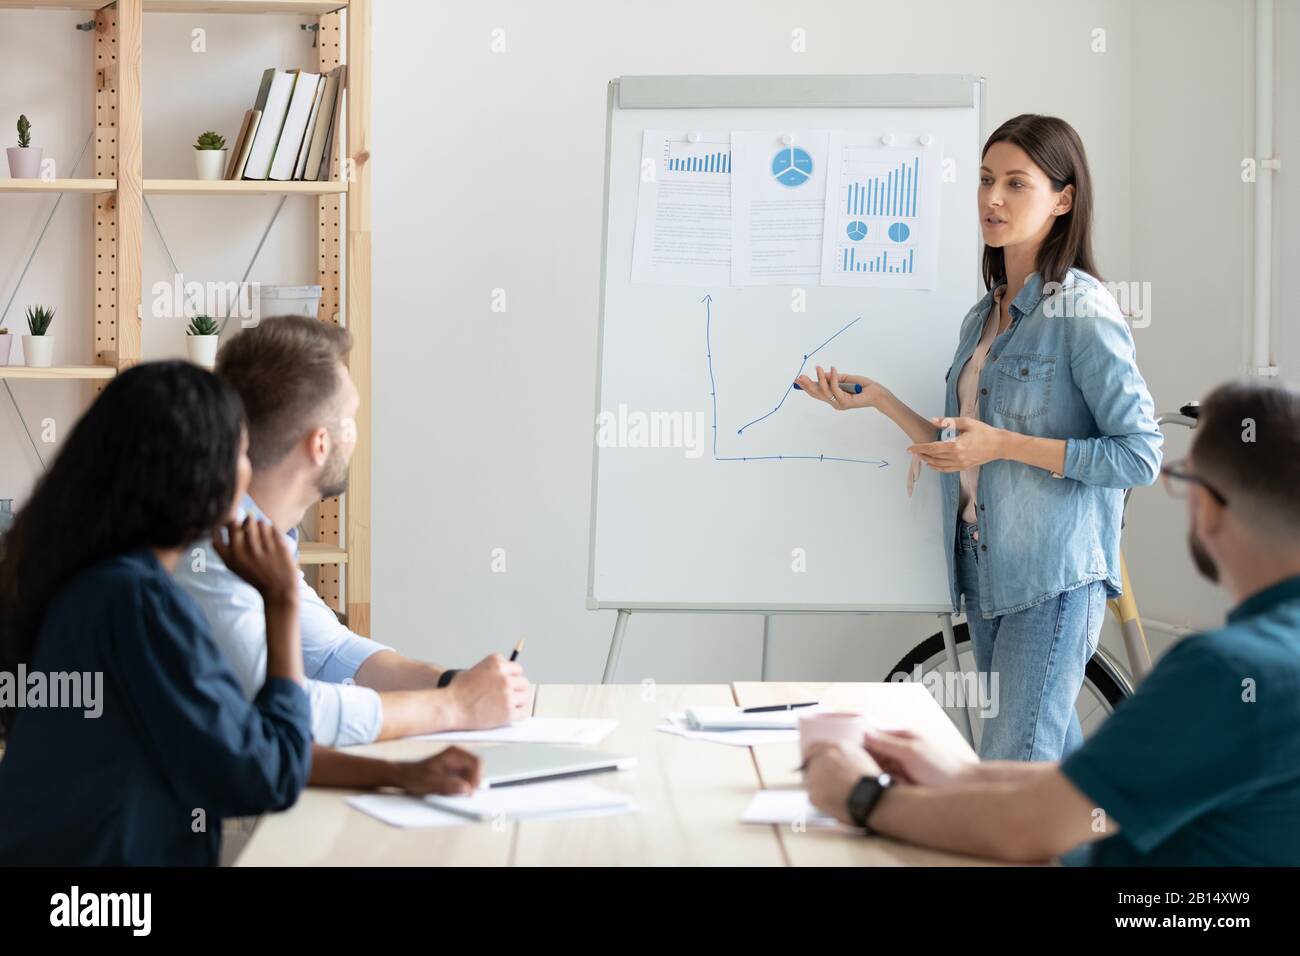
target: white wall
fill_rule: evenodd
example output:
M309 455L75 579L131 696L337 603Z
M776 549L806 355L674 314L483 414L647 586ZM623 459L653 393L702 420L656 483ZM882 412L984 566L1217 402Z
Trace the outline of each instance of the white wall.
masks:
M1164 411L1240 370L1249 260L1250 191L1237 177L1240 160L1251 153L1251 4L1242 0L946 2L790 4L750 0L501 2L378 0L375 11L374 430L373 616L376 636L412 654L462 663L528 634L527 665L540 681L598 679L614 615L584 610L593 406L606 82L623 73L969 72L987 76L989 124L1026 110L1059 114L1078 127L1089 151L1098 194L1095 242L1106 278L1153 283L1153 324L1135 332L1141 365ZM295 19L150 14L146 19L145 170L149 176L189 176L189 142L213 127L232 138L265 66L311 65L314 51ZM90 125L89 38L72 30L78 14L0 11L0 139L8 144L18 111L31 116L40 142L63 164L78 150ZM620 673L624 680L697 681L753 678L758 675L761 623L756 617L634 615ZM774 677L878 679L934 622L894 618L777 619ZM1185 554L1182 513L1155 488L1136 491L1126 542L1144 615L1203 627L1219 620L1226 601L1197 579ZM6 321L13 332L32 301L58 306L59 361L89 361L89 197L67 197ZM186 278L238 279L276 200L159 197L150 200ZM312 201L290 199L251 278L270 283L312 282ZM6 300L52 198L0 196L0 305ZM25 497L37 467L6 397L0 390L0 496ZM19 382L13 387L34 429L48 415L66 428L83 405L85 386ZM1278 59L1283 91L1299 88L1300 2L1278 0ZM1300 196L1283 173L1278 184L1277 262L1295 264L1300 250ZM1300 362L1300 334L1279 269L1277 359L1292 382ZM179 324L145 320L145 356L182 353ZM1292 103L1278 95L1277 149L1300 157L1300 128ZM145 235L145 289L172 273L151 226ZM189 50L194 26L208 30L206 55ZM490 552L506 548L508 573L491 574ZM507 290L508 312L489 311L494 288ZM789 49L794 28L807 30L807 53ZM505 29L506 53L490 52L491 30ZM1106 30L1106 53L1091 52L1095 28Z

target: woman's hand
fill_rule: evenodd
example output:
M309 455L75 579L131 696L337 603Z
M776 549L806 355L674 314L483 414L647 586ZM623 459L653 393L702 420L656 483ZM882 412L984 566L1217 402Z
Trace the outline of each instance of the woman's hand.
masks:
M833 366L828 372L821 367L816 366L816 381L806 375L802 375L795 381L806 394L841 410L853 408L877 407L887 391L884 387L869 378L853 375L840 375ZM856 394L839 389L840 383L862 385L862 391Z
M1009 433L972 418L931 418L935 426L942 429L953 429L958 433L955 439L914 444L907 449L924 463L941 472L956 472L1006 457L1004 453L1005 440Z
M909 730L867 731L864 741L866 750L886 772L905 782L923 785L940 785L952 782L967 768L978 763L978 759L970 749L947 741L923 736Z
M226 541L222 541L221 527L215 530L212 539L214 548L228 567L255 588L267 603L297 602L298 571L293 555L283 535L278 532L271 523L257 520L249 514L242 523L230 522L225 525Z
M398 786L407 793L416 796L428 794L453 795L471 793L480 783L480 759L474 754L453 745L429 758L398 764Z

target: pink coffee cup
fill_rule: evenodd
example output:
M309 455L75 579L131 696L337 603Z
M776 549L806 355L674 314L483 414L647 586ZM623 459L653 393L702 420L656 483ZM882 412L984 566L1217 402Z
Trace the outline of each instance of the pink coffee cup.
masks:
M813 744L823 741L840 741L850 744L861 746L869 723L863 714L849 712L819 712L801 716L798 721L801 757L805 757Z

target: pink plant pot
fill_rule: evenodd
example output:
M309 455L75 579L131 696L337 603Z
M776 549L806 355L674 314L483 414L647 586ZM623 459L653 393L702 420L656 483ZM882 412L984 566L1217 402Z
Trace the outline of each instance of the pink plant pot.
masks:
M8 161L11 177L17 179L39 179L43 152L43 147L8 147L7 151Z

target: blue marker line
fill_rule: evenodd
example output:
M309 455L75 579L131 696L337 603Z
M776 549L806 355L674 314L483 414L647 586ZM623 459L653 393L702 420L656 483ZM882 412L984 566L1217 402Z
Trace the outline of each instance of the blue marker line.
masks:
M711 337L711 295L706 294L702 300L706 306L706 354L710 379L712 414L713 446L713 457L715 461L807 460L820 462L833 461L868 464L883 468L890 464L885 460L869 460L819 455L780 455L719 457L717 453L717 406L716 383L712 362ZM805 357L805 361L853 324L862 318L858 317Z

